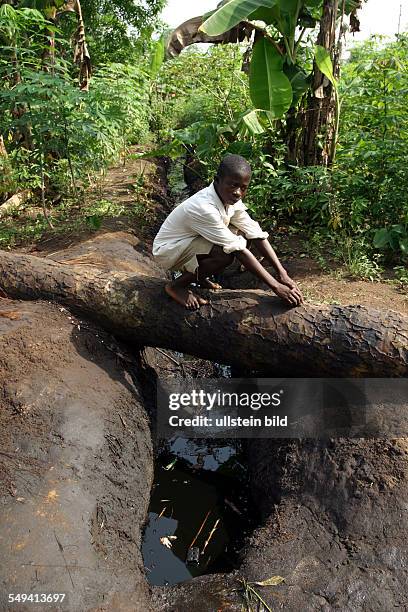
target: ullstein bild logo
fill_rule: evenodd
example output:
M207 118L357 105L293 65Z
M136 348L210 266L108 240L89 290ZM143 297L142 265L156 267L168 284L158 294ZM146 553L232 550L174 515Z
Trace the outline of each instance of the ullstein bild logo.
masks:
M289 438L376 437L387 438L408 436L408 379L198 379L191 381L165 381L158 389L158 437L171 438L178 435L192 438L225 437L250 438Z
M200 428L205 427L227 428L246 427L287 427L288 421L288 417L286 416L281 418L277 416L269 417L265 415L262 419L251 416L247 418L241 417L232 417L229 415L224 415L226 416L212 418L205 416L196 416L192 418L188 418L175 416L169 416L169 425L172 427L196 427Z

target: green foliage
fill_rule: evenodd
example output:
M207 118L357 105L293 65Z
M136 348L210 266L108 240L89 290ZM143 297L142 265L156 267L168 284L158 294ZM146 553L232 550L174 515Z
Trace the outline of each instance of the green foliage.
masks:
M258 38L253 48L250 66L250 92L254 108L262 109L271 113L271 118L278 119L283 118L291 106L296 106L300 99L299 90L300 81L294 80L295 75L302 75L303 92L307 90L310 82L304 72L305 67L299 63L302 36L304 32L298 35L297 28L312 28L317 24L309 12L311 8L319 19L323 10L323 0L230 0L209 16L200 29L210 35L218 35L224 33L243 21L256 22ZM311 17L308 21L304 19L307 13ZM265 26L259 25L259 21L265 22ZM292 88L292 83L296 87L296 91Z
M82 0L82 9L87 36L88 44L93 65L99 65L112 63L132 63L136 64L147 49L152 32L158 28L158 16L165 4L165 0ZM75 26L74 19L71 24L64 20L65 30L68 36Z
M242 50L234 45L212 47L205 52L189 49L176 59L165 63L159 73L152 91L152 127L160 144L165 145L160 152L175 157L194 151L203 167L206 180L212 175L220 158L224 152L243 144L251 149L251 135L264 132L265 128L257 114L247 109L251 107L248 86L248 77L242 70Z
M394 267L395 276L398 282L402 288L408 288L408 270L406 266L398 266Z
M282 56L271 42L263 37L254 45L250 70L250 77L249 82L251 99L255 108L262 109L268 111L273 119L283 117L292 104L293 94L291 82L283 71L284 60Z
M389 228L383 228L376 231L373 242L374 246L379 249L384 249L388 248L394 251L401 251L404 255L408 255L408 233L406 228L401 225L394 225Z
M143 68L112 64L100 67L94 74L90 93L80 91L74 78L75 70L62 56L66 44L59 31L36 10L26 8L18 10L4 4L0 9L0 39L2 52L0 56L0 131L9 153L7 179L0 186L0 196L11 191L12 184L21 188L40 189L46 192L70 193L76 197L91 177L102 170L124 150L129 143L146 141L149 131L149 79ZM55 34L55 50L50 64L44 62L44 58L49 51L49 34L51 27Z
M155 78L157 75L164 61L165 55L165 41L163 35L159 40L153 44L150 66L150 70L149 70L151 78Z
M354 277L378 278L379 268L375 256L375 249L389 260L401 258L406 260L408 253L408 173L405 159L408 145L407 113L408 71L408 36L400 36L398 40L385 44L374 39L352 50L351 58L344 66L340 89L343 100L337 162L332 168L316 167L299 168L284 163L284 150L279 151L275 142L273 155L260 154L255 161L254 178L249 195L253 209L263 220L268 217L310 230L325 226L333 236L342 235L343 254L337 248L337 255ZM327 55L320 52L319 61L321 67L329 77L332 72Z
M256 9L261 7L272 8L277 4L278 0L230 0L213 13L205 22L200 29L211 36L217 36L231 29L236 26L242 21L250 18Z
M282 119L291 107L296 107L302 95L310 87L311 77L305 71L306 66L301 63L303 49L301 43L305 30L314 27L323 14L323 0L231 0L223 3L214 11L209 14L199 29L211 36L217 36L227 32L242 22L256 23L257 37L253 50L250 67L250 87L251 97L254 107L271 112L273 118ZM329 53L319 45L316 49L316 62L319 68L337 89L337 83L333 73L333 67ZM357 7L355 3L349 2L341 6L347 14Z
M344 264L344 271L346 275L356 279L369 280L373 282L380 279L383 270L379 264L379 257L375 254L370 255L370 246L367 242L364 237L358 238L341 233L337 242L337 257Z
M338 84L334 76L333 69L333 65L329 52L323 47L317 44L315 54L316 63L320 71L325 75L335 88L337 88Z
M352 52L350 60L344 67L342 88L343 102L337 169L335 176L341 196L340 206L343 223L353 226L361 225L375 237L375 246L390 253L399 251L403 255L407 255L408 205L406 195L408 191L408 169L406 163L406 153L408 145L408 124L407 103L408 81L408 36L402 35L394 42L384 44L381 40L373 39L355 48Z

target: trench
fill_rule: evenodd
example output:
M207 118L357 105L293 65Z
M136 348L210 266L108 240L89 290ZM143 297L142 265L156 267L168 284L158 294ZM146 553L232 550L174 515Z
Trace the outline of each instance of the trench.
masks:
M374 441L341 439L325 441L303 440L265 440L257 441L205 440L199 441L176 438L156 446L155 476L142 546L146 580L150 583L153 604L156 610L184 612L229 609L275 609L284 607L290 611L340 609L348 610L387 609L405 600L406 573L394 564L391 571L383 560L390 547L405 559L397 515L406 501L405 491L402 501L371 489L375 479L374 474L397 478L399 459L393 457L385 468L380 465L391 450ZM193 368L188 357L169 352L180 361L180 367L172 372L172 378L202 378L275 376L272 372L220 372L215 364L194 359ZM248 599L240 577L257 582L282 577L289 586L260 593L270 608L256 600ZM368 490L362 490L365 469L372 469ZM376 582L377 566L387 584L388 592ZM224 472L232 466L238 467L233 478ZM154 371L159 379L164 371L159 365ZM184 189L179 168L176 183ZM218 527L206 546L217 519ZM371 508L371 498L375 499L376 511ZM170 548L159 540L167 537ZM356 592L361 593L361 602L356 602ZM389 536L382 527L386 520ZM361 578L362 566L368 573ZM180 199L190 195L184 191ZM361 469L355 465L357 456Z
M258 500L253 497L247 441L239 439L194 439L176 435L170 439L156 441L154 479L141 547L146 579L151 586L170 586L187 582L198 576L220 574L229 574L240 568L245 557L249 537L261 523ZM150 414L153 440L157 439L155 417L157 413L156 400L156 389L159 381L171 378L172 382L185 379L228 379L238 374L229 367L172 351L159 351L151 347L145 351L142 357L145 367L144 394L145 406Z
M206 574L227 573L240 568L246 540L259 523L257 508L251 496L247 456L244 441L237 439L189 439L182 436L175 436L169 440L160 440L156 447L155 460L155 474L147 519L143 533L142 552L147 580L151 586L171 586ZM175 374L176 380L190 375L194 378L232 378L231 367L198 359L177 352L167 351L180 363L181 371ZM171 202L177 203L192 195L183 175L183 161L174 161L167 169L168 196ZM157 377L161 376L160 368L153 368ZM147 401L154 406L154 398L150 395Z

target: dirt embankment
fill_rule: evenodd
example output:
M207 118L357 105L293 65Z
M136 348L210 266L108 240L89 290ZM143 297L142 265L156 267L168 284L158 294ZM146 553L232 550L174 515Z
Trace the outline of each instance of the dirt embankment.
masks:
M140 552L141 529L148 506L153 475L152 447L148 422L142 403L137 370L132 359L112 338L76 319L62 308L45 303L23 303L0 299L0 382L2 390L0 417L0 464L1 486L0 511L2 562L0 566L0 610L46 609L51 610L126 610L149 609L149 593L144 578L143 564ZM8 604L8 593L67 593L63 605Z
M45 302L22 302L10 300L1 293L0 307L0 610L40 610L76 612L128 611L151 610L151 595L146 579L140 550L142 533L148 507L153 479L154 459L149 419L144 407L141 381L144 377L139 357L102 330L74 316L63 307ZM108 220L100 232L60 237L47 236L39 243L22 249L71 265L132 272L156 277L162 274L148 256L149 233L139 239L133 217ZM9 603L9 594L66 594L63 603ZM155 176L159 210L166 190L162 167L151 164L141 169L149 176ZM106 190L118 183L117 169L108 177ZM125 197L133 204L129 190L123 188L117 197ZM135 161L135 168L128 168L128 176L141 170Z

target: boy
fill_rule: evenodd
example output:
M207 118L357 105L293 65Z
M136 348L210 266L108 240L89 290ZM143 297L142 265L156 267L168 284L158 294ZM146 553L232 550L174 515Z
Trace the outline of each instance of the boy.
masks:
M236 155L228 155L222 160L213 183L186 200L175 208L163 223L154 241L153 256L165 269L182 271L181 276L166 285L165 290L170 297L183 306L191 310L197 309L207 301L191 292L188 287L193 282L210 289L220 289L219 285L211 282L208 277L225 269L235 258L248 270L254 274L287 304L294 306L303 303L303 297L299 289L284 269L267 239L268 235L248 214L242 200L246 194L251 178L251 167L243 157ZM247 247L247 240L251 241L261 256L274 267L276 274L275 279L255 257ZM245 237L237 235L228 227L230 224L243 233Z

